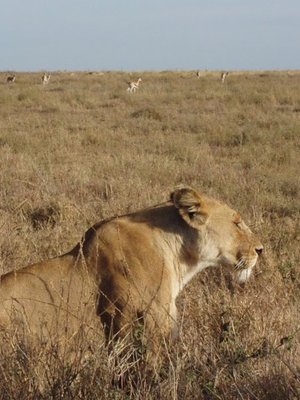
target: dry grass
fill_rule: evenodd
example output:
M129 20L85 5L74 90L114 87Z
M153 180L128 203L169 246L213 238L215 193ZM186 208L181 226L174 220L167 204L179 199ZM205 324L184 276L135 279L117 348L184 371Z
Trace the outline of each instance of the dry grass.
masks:
M89 360L83 364L79 353L72 364L57 354L54 347L34 349L25 343L8 338L1 347L0 399L124 399L270 399L275 400L300 398L300 338L299 205L300 189L299 182L300 74L283 72L231 74L222 86L218 74L207 72L200 80L191 72L166 72L157 73L146 72L133 75L106 72L102 75L82 73L54 73L48 86L42 87L39 74L18 74L15 84L5 85L5 73L0 74L0 151L0 269L4 272L65 252L72 247L91 224L105 217L137 209L165 200L176 184L185 183L227 202L240 212L261 237L266 249L265 259L256 270L256 275L244 289L235 287L222 271L207 271L197 277L178 299L182 320L181 338L175 349L169 349L169 361L154 381L141 377L137 388L126 394L110 384L114 368L113 355L108 356L100 333ZM144 82L134 96L126 93L127 81L141 75ZM77 349L88 346L84 338Z

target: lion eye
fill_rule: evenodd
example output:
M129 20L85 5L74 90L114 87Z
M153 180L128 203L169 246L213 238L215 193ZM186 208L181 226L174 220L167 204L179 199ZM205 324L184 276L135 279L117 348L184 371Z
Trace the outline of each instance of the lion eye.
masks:
M237 229L241 229L242 225L242 221L234 221L234 224L239 228Z

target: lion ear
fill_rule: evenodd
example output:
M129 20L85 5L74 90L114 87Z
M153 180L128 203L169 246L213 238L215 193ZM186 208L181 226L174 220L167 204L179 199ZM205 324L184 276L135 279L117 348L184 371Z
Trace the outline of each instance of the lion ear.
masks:
M182 217L188 224L197 229L204 224L207 219L208 215L205 205L204 201L199 193L193 189L188 187L178 187L171 194L171 201L175 207L179 209L179 212Z

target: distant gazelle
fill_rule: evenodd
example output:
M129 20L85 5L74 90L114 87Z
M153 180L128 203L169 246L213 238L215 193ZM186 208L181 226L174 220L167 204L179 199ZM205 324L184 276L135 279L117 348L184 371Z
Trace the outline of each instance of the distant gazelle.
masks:
M139 77L137 81L126 82L128 83L128 86L127 91L130 93L135 93L138 88L139 88L139 84L141 83L142 79L140 78Z
M201 73L202 72L198 71L196 73L197 78L199 79L201 77Z
M45 85L47 85L49 82L51 75L49 74L44 73L41 79L42 80L42 84Z
M6 82L6 83L10 84L8 83L14 83L16 78L16 76L15 75L11 75L7 77Z
M227 72L222 72L221 75L221 79L222 83L224 83L226 78L227 77L229 73Z

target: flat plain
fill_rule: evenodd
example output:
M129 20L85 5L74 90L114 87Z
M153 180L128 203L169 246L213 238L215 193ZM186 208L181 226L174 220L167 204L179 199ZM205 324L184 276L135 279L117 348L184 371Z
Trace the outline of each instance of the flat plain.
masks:
M141 380L140 386L126 394L111 385L113 365L106 352L100 331L98 348L85 366L80 363L69 364L53 354L37 368L40 353L26 347L7 344L1 348L0 399L79 399L256 399L300 399L300 224L299 220L300 210L300 71L231 72L223 84L218 72L204 71L198 79L194 71L133 72L112 72L53 72L48 85L41 85L41 73L17 73L15 83L6 83L7 73L0 74L0 273L6 272L68 251L78 242L88 227L104 218L140 209L167 200L175 185L186 184L227 203L240 212L246 221L260 237L265 247L265 253L250 281L242 288L232 282L224 270L208 270L198 275L186 288L178 300L182 328L179 342L175 349L169 349L169 366L154 383ZM142 77L142 82L136 93L127 93L127 82ZM43 390L40 389L39 376L43 376Z

